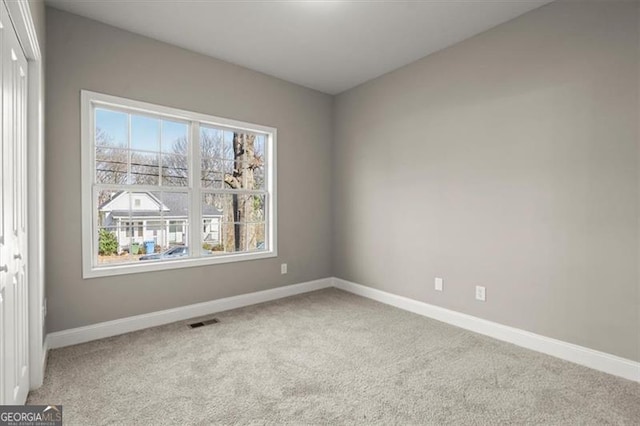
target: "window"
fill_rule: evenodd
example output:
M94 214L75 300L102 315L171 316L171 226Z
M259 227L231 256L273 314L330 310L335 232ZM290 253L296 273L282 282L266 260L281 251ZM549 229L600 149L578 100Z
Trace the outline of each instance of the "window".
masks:
M211 264L276 256L275 209L275 155L276 129L84 91L82 96L83 240L83 269L85 278L100 276Z
M143 234L144 224L143 222L132 222L124 221L121 227L125 230L126 237L130 237L135 236L142 237Z

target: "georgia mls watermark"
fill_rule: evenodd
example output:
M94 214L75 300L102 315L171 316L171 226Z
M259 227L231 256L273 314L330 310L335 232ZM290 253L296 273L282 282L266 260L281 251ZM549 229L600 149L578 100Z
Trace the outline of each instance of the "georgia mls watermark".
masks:
M62 426L62 405L27 405L23 406L17 405L0 405L0 426Z

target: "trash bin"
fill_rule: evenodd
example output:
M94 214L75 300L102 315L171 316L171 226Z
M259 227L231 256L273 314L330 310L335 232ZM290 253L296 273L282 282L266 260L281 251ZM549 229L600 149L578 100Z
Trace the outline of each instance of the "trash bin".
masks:
M140 247L139 243L132 243L131 246L131 253L132 255L136 255L139 253L139 249Z
M147 254L151 254L155 252L155 241L146 241L144 242L145 248L145 250Z

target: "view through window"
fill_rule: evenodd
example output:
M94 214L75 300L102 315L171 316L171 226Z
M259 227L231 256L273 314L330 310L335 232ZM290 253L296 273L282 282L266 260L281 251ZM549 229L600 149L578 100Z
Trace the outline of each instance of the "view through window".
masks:
M99 94L90 94L86 114L90 119L90 150L92 215L92 249L91 270L106 269L110 266L156 264L170 261L214 259L220 261L243 260L242 255L273 253L274 239L272 233L274 187L270 180L273 166L272 145L275 141L275 133L262 128L252 129L244 122L237 128L226 120L179 111L172 115L165 113L165 108L159 106L157 112L147 103L142 111L137 102L120 99L120 104L112 104L113 97L104 102Z

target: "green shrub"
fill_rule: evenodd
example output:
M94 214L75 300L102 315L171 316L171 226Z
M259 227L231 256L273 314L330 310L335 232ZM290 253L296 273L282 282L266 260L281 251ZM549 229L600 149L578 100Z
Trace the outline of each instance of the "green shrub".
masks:
M99 232L99 255L111 255L116 253L118 249L118 241L115 233L107 231L106 229L101 229Z

